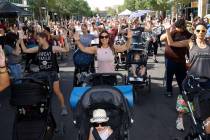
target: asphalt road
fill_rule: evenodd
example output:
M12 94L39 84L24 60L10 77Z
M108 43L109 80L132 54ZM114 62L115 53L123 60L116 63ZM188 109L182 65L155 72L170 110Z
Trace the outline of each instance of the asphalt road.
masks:
M164 67L164 61L163 50L159 50L159 55L158 57L159 63L153 63L152 59L149 59L148 64L148 74L151 75L152 81L152 92L148 94L146 88L142 89L139 93L139 104L134 107L133 112L134 123L130 131L131 139L132 140L183 140L183 136L185 136L189 127L190 122L187 116L185 120L185 124L186 132L181 132L175 129L175 124L177 113L175 107L178 90L176 82L174 82L174 94L171 98L163 96L164 90L162 83L163 83ZM14 109L10 107L9 102L9 93L4 93L6 94L0 96L0 140L11 140L13 120L14 120ZM62 117L60 115L60 109L59 104L57 99L54 95L52 99L53 108L52 106L53 111L58 127L64 124L64 133L63 137L60 133L56 133L53 140L76 140L77 132L73 125L72 120L72 113L70 112L68 116ZM65 97L66 104L69 105L68 100L72 89L73 75L74 68L72 62L72 56L71 54L63 60L60 64L61 69L61 88L63 93ZM119 72L125 73L125 71L121 71Z

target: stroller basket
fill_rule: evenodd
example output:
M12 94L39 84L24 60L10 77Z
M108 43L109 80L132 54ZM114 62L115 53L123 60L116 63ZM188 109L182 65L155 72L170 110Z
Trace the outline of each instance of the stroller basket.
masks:
M12 90L11 97L10 101L11 105L16 106L36 105L42 103L42 102L46 102L49 90L48 92L48 90L47 86L42 85L38 83L30 83L26 82L21 84L12 85Z

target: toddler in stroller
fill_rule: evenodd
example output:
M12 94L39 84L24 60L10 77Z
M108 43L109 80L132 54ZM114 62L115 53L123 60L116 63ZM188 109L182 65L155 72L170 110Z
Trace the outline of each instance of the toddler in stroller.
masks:
M106 111L103 109L95 109L93 112L93 116L90 120L91 124L93 127L91 127L89 135L89 140L102 139L102 140L106 139L105 140L110 137L113 133L113 131L110 126L109 127L107 123L109 119L109 117L107 117Z
M129 77L129 81L141 81L141 82L146 80L147 72L146 66L147 62L147 57L146 53L144 49L138 49L136 50L132 50L129 52L128 65L130 67L128 73Z
M138 63L140 64L131 64L131 69L130 69L133 76L133 77L138 78L136 77L141 77L145 76L146 71L146 67L142 64ZM132 59L136 62L140 62L141 61L141 57L139 53L135 53L133 57L135 57Z

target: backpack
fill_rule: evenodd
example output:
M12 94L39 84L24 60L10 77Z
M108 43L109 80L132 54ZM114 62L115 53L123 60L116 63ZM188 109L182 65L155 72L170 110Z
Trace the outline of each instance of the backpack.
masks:
M73 57L73 61L75 66L87 66L91 65L92 62L93 64L94 59L94 55L85 53L78 49L74 52Z

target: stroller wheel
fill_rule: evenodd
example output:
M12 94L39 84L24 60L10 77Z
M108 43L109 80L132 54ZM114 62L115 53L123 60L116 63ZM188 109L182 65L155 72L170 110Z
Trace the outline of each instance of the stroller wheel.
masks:
M53 136L54 132L54 128L50 127L48 127L46 132L45 135L44 140L51 140Z
M150 94L151 90L151 76L149 74L148 81L148 91Z
M118 63L115 67L115 71L118 71L119 70L119 66Z
M124 140L129 140L130 137L129 130L128 130L124 132Z
M79 130L77 137L77 140L82 140L82 138Z

